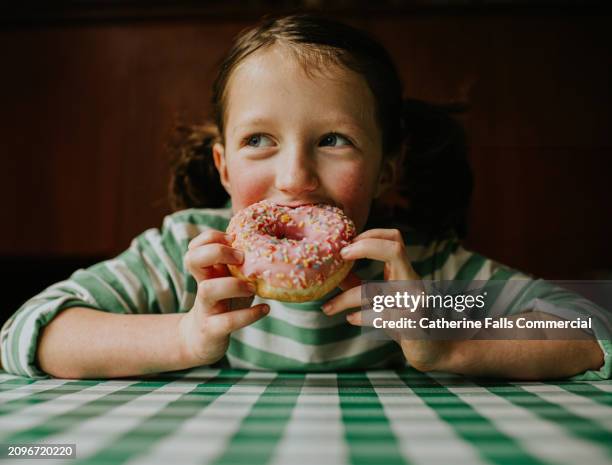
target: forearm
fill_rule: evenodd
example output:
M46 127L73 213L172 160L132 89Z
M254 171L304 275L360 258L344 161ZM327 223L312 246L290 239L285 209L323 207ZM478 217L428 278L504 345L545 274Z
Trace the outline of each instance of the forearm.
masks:
M604 364L603 353L597 342L593 340L466 340L453 342L453 354L442 361L435 369L472 376L482 376L529 380L538 380L560 378L576 375L590 369L597 370Z
M584 339L585 334L576 329L576 339L554 339L554 334L547 334L546 330L541 331L540 338L527 339L516 333L511 332L504 335L503 330L497 333L490 331L489 338L457 341L452 342L448 357L442 358L440 369L466 375L538 380L568 377L590 370L599 370L604 362L604 355L597 341L593 339ZM553 315L533 311L515 315L512 319L520 317L535 319L557 319Z
M62 378L109 378L139 375L190 368L198 364L187 356L181 345L178 324L183 314L142 315L132 315L116 314L84 308L71 308L63 311L52 320L44 329L39 339L37 351L38 363L42 370L54 376Z

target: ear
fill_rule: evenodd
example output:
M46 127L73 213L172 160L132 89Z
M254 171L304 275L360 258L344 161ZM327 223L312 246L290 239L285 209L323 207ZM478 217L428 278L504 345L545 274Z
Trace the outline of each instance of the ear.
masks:
M399 156L395 156L393 157L387 157L383 159L377 183L374 194L374 198L379 198L392 188L398 179L401 161Z
M213 158L215 166L219 173L221 183L225 189L227 193L231 195L230 185L228 172L227 168L227 164L225 159L224 146L219 143L215 143L212 148Z

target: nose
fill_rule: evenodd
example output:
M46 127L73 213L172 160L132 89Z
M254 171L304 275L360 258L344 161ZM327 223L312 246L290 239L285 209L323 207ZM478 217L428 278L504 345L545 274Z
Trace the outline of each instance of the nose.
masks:
M276 185L277 189L291 196L298 196L315 191L319 186L319 180L316 168L316 164L306 149L298 148L294 148L283 153L277 166L276 179Z

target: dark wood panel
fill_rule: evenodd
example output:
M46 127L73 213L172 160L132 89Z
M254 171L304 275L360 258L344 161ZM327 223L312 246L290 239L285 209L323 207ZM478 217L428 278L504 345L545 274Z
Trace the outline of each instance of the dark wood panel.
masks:
M233 23L214 27L145 25L56 29L41 30L34 34L24 31L5 32L0 47L8 65L0 90L0 96L12 110L2 113L3 156L10 158L12 166L3 176L12 180L19 174L18 198L10 202L18 232L8 235L1 241L0 254L42 254L97 255L114 253L127 246L131 237L145 229L156 225L168 210L165 193L169 170L164 147L174 122L180 117L187 121L199 121L208 114L209 95L215 64L231 38L242 26Z
M469 134L475 143L503 147L576 147L612 147L612 134L609 130L609 123L612 119L612 61L609 48L612 38L607 17L554 17L487 16L489 17L381 19L371 23L371 30L385 43L396 60L404 77L407 94L435 101L468 100L472 105L468 126Z
M470 215L470 229L467 246L511 266L548 278L569 279L588 276L592 271L612 269L612 248L609 243L612 232L611 200L609 178L612 171L612 151L608 149L573 149L563 148L543 149L472 147L471 154L472 162L476 167L476 187Z
M278 15L289 14L299 11L311 11L326 14L340 15L344 19L348 18L412 16L450 16L491 14L549 15L568 15L591 14L605 11L606 2L602 0L529 0L447 0L443 2L436 0L381 0L374 2L367 0L251 0L208 0L204 2L191 0L157 1L153 0L120 2L113 0L67 0L60 3L49 3L33 1L9 2L4 8L0 20L1 25L22 27L48 25L74 25L162 20L167 21L191 21L196 18L201 21L221 21L247 20L271 13Z

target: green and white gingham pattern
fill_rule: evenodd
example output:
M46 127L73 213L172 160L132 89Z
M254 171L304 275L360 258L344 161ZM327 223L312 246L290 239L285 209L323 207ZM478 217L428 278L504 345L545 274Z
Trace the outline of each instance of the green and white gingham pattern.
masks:
M444 374L424 374L408 368L397 371L381 370L327 373L272 372L199 368L189 371L163 374L143 379L103 380L34 380L0 373L0 444L35 443L76 443L77 458L52 463L100 465L106 464L155 465L178 464L259 465L421 464L425 465L544 464L576 464L603 465L612 463L612 381L521 383L475 380ZM47 463L39 460L2 459L3 464Z

